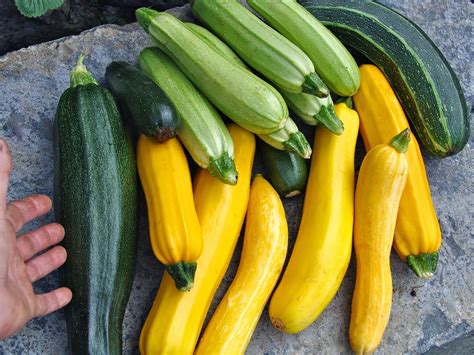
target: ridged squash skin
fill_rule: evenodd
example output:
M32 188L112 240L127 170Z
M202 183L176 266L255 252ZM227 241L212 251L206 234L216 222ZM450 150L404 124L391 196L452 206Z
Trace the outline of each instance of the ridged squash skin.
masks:
M133 281L136 260L138 204L137 177L133 147L122 121L116 102L108 90L99 86L81 63L72 73L72 83L76 74L86 79L83 83L69 88L63 93L58 104L55 122L54 147L55 173L55 218L63 225L66 233L63 243L69 254L65 267L66 285L73 291L73 299L66 309L69 349L72 354L122 354L122 323Z
M188 291L193 285L193 279L197 260L201 253L202 247L201 229L194 205L191 177L184 150L177 138L173 138L163 143L159 143L141 134L137 144L137 163L139 175L147 202L150 240L153 251L158 260L164 264L166 269L173 277L177 288L181 291Z
M273 27L305 52L312 61L316 71L332 92L340 96L353 96L357 91L360 84L360 77L357 64L353 57L336 36L295 0L248 0L249 5Z
M412 267L419 277L430 277L436 270L437 253L441 245L441 231L431 197L430 189L422 156L416 138L412 136L406 156L409 167L407 182L400 203L393 246L402 260L409 258ZM364 65L360 67L361 77L361 86L359 91L353 98L356 108L361 120L361 134L367 151L377 145L388 141L399 132L409 126L403 110L393 90L381 71L375 65ZM428 265L423 262L428 258L432 259Z
M177 291L171 278L166 273L162 280L152 308L141 331L140 340L140 351L142 355L153 354L192 354L197 343L200 332L212 300L229 264L242 227L249 199L251 174L255 150L255 138L253 134L232 123L228 128L235 145L235 162L240 174L238 182L235 186L225 184L214 178L205 170L200 169L194 181L194 199L197 214L201 224L203 240L203 247L201 256L197 259L198 267L195 276L195 285L189 292L185 293Z
M389 320L391 308L392 294L392 280L390 266L390 256L399 204L408 174L408 163L404 153L399 152L392 146L388 144L380 144L371 149L364 159L359 172L355 197L354 240L354 246L357 262L355 287L353 297L349 333L350 342L353 350L358 354L374 352L379 344Z
M276 328L287 333L295 333L301 331L310 325L326 307L335 295L343 279L351 258L354 204L354 155L359 126L358 114L343 104L339 104L335 106L336 115L343 121L345 129L342 135L337 136L322 128L317 128L313 147L314 151L306 191L302 217L295 245L288 265L279 284L272 297L269 309L270 318Z
M203 334L195 353L200 354L243 354L246 349L266 303L278 279L284 263L287 249L288 233L287 223L282 203L277 193L269 183L261 176L257 175L252 183L246 221L246 225L242 253L236 276L212 317Z
M271 133L283 127L288 117L288 109L283 99L276 89L249 71L217 54L207 42L203 40L193 32L180 20L168 13L159 13L149 8L142 8L137 10L136 14L138 21L150 34L153 39L158 45L178 66L201 92L222 112L236 123L250 131L259 134Z

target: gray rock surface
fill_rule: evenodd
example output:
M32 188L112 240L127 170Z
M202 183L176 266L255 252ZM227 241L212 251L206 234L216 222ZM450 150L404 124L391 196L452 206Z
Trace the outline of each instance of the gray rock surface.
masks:
M474 270L472 260L474 250L473 137L468 145L458 156L441 160L425 156L434 201L444 236L438 272L432 280L426 282L417 278L396 256L392 256L392 265L394 293L391 318L378 353L420 353L429 351L434 354L449 353L474 354L474 311L473 306ZM79 52L88 52L86 63L95 76L102 81L106 65L114 59L135 62L140 49L150 43L146 35L135 25L120 27L110 25L96 28L76 36L34 46L0 57L0 136L6 138L13 152L14 166L9 192L9 199L16 199L32 193L52 194L52 122L59 97L68 84L68 75ZM467 0L383 0L388 4L411 18L427 32L443 52L462 82L471 110L474 98L472 38L473 5ZM313 325L299 334L290 336L273 329L265 310L248 348L248 353L319 353L324 354L349 353L348 326L355 271L353 260L346 277L334 300ZM146 219L142 215L136 276L124 323L124 354L137 353L137 343L140 330L162 276L162 269L152 254L148 240ZM31 321L22 331L0 343L0 354L64 354L67 345L64 315L61 311ZM289 222L292 246L299 223L302 198L298 197L284 202ZM240 244L214 301L213 310L229 285L238 264ZM49 277L36 283L35 288L40 292L45 292L61 284L60 276L57 272ZM51 221L53 216L49 215L33 223L29 228ZM187 8L176 10L179 15L188 15ZM261 166L257 160L256 171Z

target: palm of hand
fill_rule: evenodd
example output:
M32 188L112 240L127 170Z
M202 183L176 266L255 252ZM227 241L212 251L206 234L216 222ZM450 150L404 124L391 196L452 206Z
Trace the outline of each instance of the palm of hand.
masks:
M27 223L35 218L45 214L51 209L51 201L47 196L41 195L31 196L6 204L6 196L9 176L11 169L11 157L5 142L0 139L0 310L0 340L11 335L20 329L28 321L34 317L44 315L63 307L70 302L72 295L70 290L66 288L61 288L45 294L39 295L34 294L32 283L48 274L62 265L66 259L66 252L63 247L57 246L38 256L35 255L56 244L64 238L64 229L59 224L49 224L27 233L17 238L16 233Z

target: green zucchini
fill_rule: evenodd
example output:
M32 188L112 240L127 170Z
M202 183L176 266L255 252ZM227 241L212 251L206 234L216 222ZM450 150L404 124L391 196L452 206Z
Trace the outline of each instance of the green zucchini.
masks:
M281 93L288 105L294 112L299 117L308 125L321 125L333 133L339 135L343 133L344 129L343 123L336 115L331 97L321 98L306 94L295 94L281 91Z
M304 191L307 182L308 174L307 168L305 160L295 154L275 149L266 144L260 144L260 149L262 154L265 170L272 185L279 194L284 197L292 197L297 195Z
M136 16L140 24L151 36L162 50L171 58L202 93L222 112L236 123L250 131L259 134L265 134L274 132L283 127L288 117L288 109L283 99L276 89L249 71L225 59L203 40L192 32L186 25L175 17L167 13L160 13L148 8L141 8L136 11Z
M172 103L160 88L144 73L130 64L123 62L112 62L107 67L105 75L106 82L108 87L117 100L123 114L139 131L149 137L154 138L161 143L175 136L177 127L179 124L179 117Z
M468 141L470 133L470 117L462 89L453 71L439 50L420 28L398 13L375 1L359 0L350 1L338 0L305 0L301 3L331 30L343 43L354 48L364 55L382 70L394 89L423 146L431 153L440 157L452 155L462 150Z
M356 93L360 85L360 75L357 63L349 52L339 40L321 23L303 7L294 0L248 0L249 5L263 17L268 23L305 52L312 61L316 71L331 91L341 96L351 96Z
M55 207L56 217L66 230L64 242L68 255L66 266L67 286L73 291L73 298L66 311L69 342L73 354L122 354L122 323L133 280L136 259L137 205L137 177L133 147L122 122L118 107L109 91L100 87L82 63L83 55L71 75L71 86L62 95L58 104L55 122L55 200L59 202Z
M304 92L322 97L326 97L330 92L316 72L310 58L299 48L272 28L268 26L244 6L236 0L191 0L192 13L215 33L235 51L245 62L277 86L287 91L297 93Z
M139 55L140 66L161 88L174 105L180 116L181 124L177 133L179 138L194 160L200 167L208 169L211 175L230 185L235 185L237 181L237 173L233 159L234 155L234 148L232 139L218 112L194 86L166 54L157 48L145 48Z
M285 127L276 132L270 134L264 135L258 135L263 141L274 148L297 154L304 159L308 159L311 157L312 151L311 147L307 141L304 135L299 131L297 126L291 118L288 118L287 122Z
M309 159L312 152L311 147L303 134L299 132L298 128L292 119L288 118L285 126L276 132L264 135L264 134L259 135L260 138L268 144L277 149L292 152L299 155L305 159ZM218 53L229 60L245 68L248 68L231 49L217 37L209 31L201 26L190 23L186 23L187 26L200 37L208 43Z

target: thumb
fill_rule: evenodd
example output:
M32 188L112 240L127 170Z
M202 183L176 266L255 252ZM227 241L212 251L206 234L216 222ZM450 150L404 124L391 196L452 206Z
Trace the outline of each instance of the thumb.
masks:
M0 220L3 220L5 218L6 206L7 203L6 199L8 187L10 173L12 168L12 160L10 152L7 144L5 140L0 138Z

